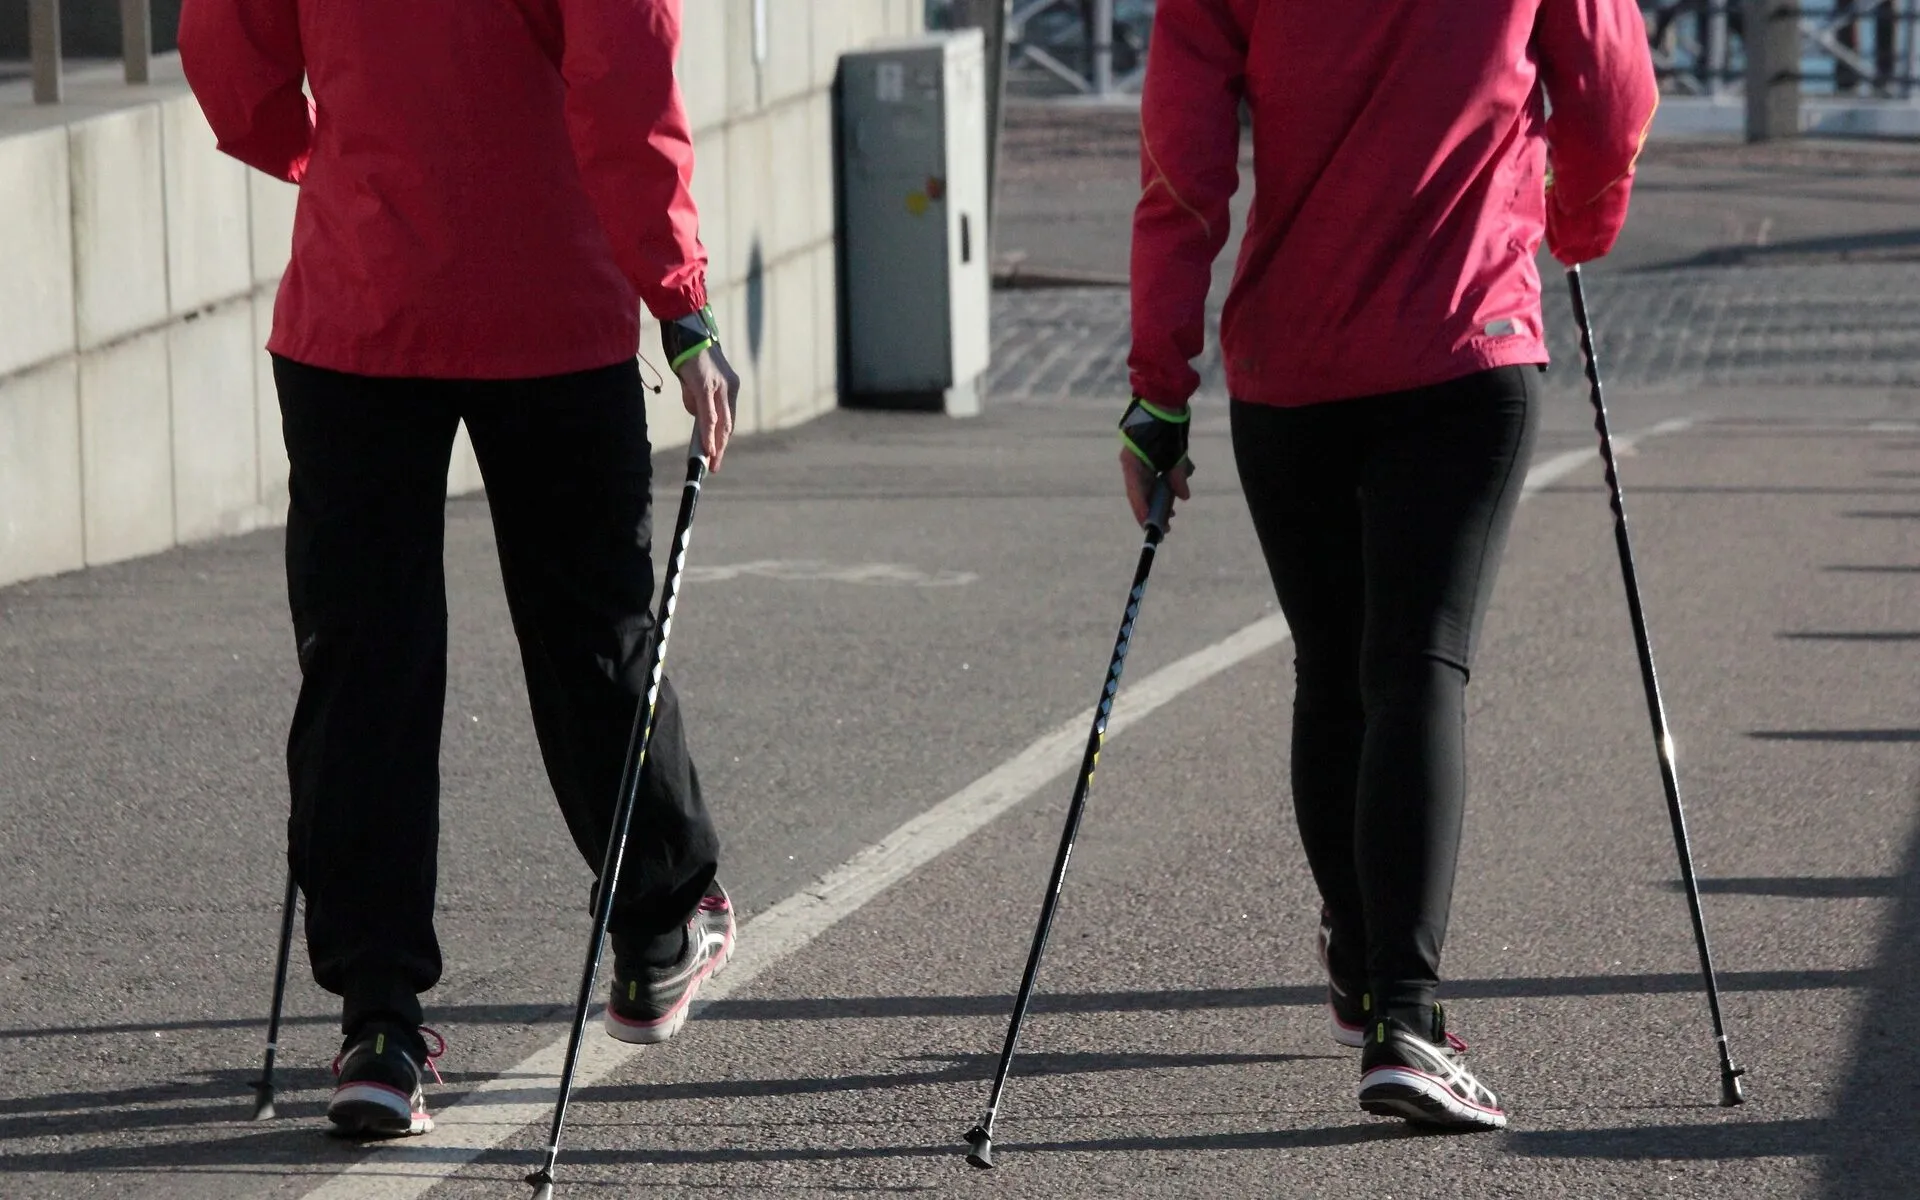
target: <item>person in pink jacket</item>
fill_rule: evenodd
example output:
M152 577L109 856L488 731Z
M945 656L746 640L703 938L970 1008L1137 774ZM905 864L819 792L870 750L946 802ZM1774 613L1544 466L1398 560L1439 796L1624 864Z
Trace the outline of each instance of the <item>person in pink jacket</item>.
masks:
M329 1117L345 1134L396 1135L431 1129L420 1077L428 1059L419 997L442 973L433 919L447 624L442 557L446 476L458 425L465 424L482 471L541 754L576 846L599 869L653 636L649 442L638 354L641 303L661 322L663 350L714 470L728 444L738 380L719 347L689 184L694 155L675 75L681 0L185 0L179 38L184 70L223 151L299 188L291 260L280 285L269 342L290 466L286 569L302 685L289 739L289 865L306 901L306 937L315 980L342 998L344 1040ZM716 877L719 844L687 749L679 701L664 682L611 927L615 966L606 1029L627 1042L666 1041L732 941L735 919Z
M1404 0L1328 5L1269 0L1159 0L1142 111L1142 182L1132 245L1132 400L1122 420L1121 466L1136 518L1160 477L1186 500L1188 401L1196 388L1211 264L1225 244L1239 164L1242 104L1252 115L1254 201L1220 328L1236 466L1296 650L1291 769L1293 808L1323 905L1320 940L1335 1040L1362 1049L1358 1100L1365 1111L1449 1128L1499 1128L1507 1119L1493 1092L1469 1070L1436 997L1465 800L1463 711L1473 647L1533 447L1538 373L1547 361L1536 255L1542 240L1568 265L1605 255L1625 221L1633 170L1657 102L1643 19L1634 0L1498 0L1463 6Z

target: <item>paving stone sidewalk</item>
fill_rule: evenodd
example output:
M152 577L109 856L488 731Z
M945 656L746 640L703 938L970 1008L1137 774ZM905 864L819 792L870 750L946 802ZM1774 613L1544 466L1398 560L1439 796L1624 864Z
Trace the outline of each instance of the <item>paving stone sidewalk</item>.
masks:
M1607 381L1622 387L1662 391L1731 386L1920 387L1920 262L1693 268L1593 275L1586 284ZM1124 288L1001 290L994 297L994 363L988 393L1001 401L1125 395L1129 300ZM1580 388L1578 340L1565 288L1556 274L1543 281L1552 358L1564 368L1548 374L1551 388ZM1217 347L1218 297L1200 370L1203 394L1224 395L1225 386Z
M1588 287L1608 381L1624 388L1671 391L1708 387L1905 388L1920 385L1920 147L1884 143L1817 141L1759 145L1668 139L1648 145L1636 184L1633 214L1617 248L1589 271ZM994 363L989 393L1000 401L1124 395L1128 301L1124 281L1132 206L1138 194L1138 116L1126 111L1029 104L1009 108L995 254L1023 281L1099 282L1110 286L1002 290L994 298ZM1551 353L1563 367L1549 374L1551 389L1576 390L1581 384L1578 348L1565 288L1552 262L1542 259ZM1204 393L1224 394L1217 348L1211 335L1201 367ZM1213 272L1214 321L1229 282L1236 240ZM1249 186L1235 197L1235 234L1244 225Z

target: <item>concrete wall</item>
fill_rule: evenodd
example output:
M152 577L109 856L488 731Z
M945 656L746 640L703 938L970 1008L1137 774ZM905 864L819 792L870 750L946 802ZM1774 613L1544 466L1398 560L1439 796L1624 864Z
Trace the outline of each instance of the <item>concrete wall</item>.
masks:
M34 108L24 83L0 86L0 583L113 561L284 520L287 468L264 345L276 286L288 253L295 192L220 155L171 58L158 59L152 87L126 88L115 68L69 78L69 104ZM695 191L711 261L710 288L729 354L744 379L738 426L747 433L795 424L833 407L837 392L830 88L839 54L850 47L920 29L920 0L764 0L765 38L755 42L755 0L686 0L681 77L696 135ZM684 443L691 425L672 387L649 404L656 444ZM449 477L454 492L478 488L479 474L463 439ZM659 366L657 329L647 321L641 350Z

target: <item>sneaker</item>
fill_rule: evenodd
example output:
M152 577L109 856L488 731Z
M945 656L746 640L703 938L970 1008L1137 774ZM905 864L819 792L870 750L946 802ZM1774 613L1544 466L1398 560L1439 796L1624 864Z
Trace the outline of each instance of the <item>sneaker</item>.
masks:
M397 1137L430 1133L434 1123L424 1104L422 1069L431 1070L436 1082L441 1082L435 1061L445 1052L445 1041L437 1031L422 1026L417 1033L396 1022L376 1021L364 1025L348 1042L332 1065L338 1083L327 1111L336 1135L350 1137ZM438 1047L428 1051L422 1034L431 1034Z
M1423 1035L1405 1021L1381 1015L1370 1022L1362 1057L1362 1075L1358 1096L1361 1107L1373 1115L1398 1117L1426 1126L1465 1131L1505 1128L1507 1119L1494 1094L1465 1067L1462 1054L1446 1032L1443 1009L1435 1004L1429 1031Z
M1332 937L1332 928L1328 909L1323 904L1316 943L1316 952L1327 978L1329 1025L1333 1040L1339 1045L1350 1048L1360 1048L1365 1045L1369 997L1365 989L1357 984L1344 984L1336 978L1332 970L1329 949Z
M716 882L711 884L686 926L685 944L679 959L664 966L622 963L617 954L611 995L605 1016L605 1031L617 1040L638 1044L659 1044L671 1039L685 1023L693 999L704 980L724 969L734 950L736 934L734 914L725 890Z

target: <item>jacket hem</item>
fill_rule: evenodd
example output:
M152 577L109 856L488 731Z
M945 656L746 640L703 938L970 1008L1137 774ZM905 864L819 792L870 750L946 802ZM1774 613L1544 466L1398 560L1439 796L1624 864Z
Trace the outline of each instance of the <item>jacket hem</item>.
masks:
M400 378L477 381L488 380L525 380L567 375L601 368L637 358L639 351L637 330L632 340L606 340L561 353L537 355L401 354L343 351L296 339L270 338L265 348L269 353L311 367L370 378Z
M1498 346L1471 346L1444 361L1392 374L1361 378L1331 379L1306 385L1299 382L1297 373L1287 384L1262 388L1239 387L1229 371L1227 391L1233 400L1273 407L1302 407L1407 391L1443 384L1485 370L1518 365L1546 365L1551 360L1544 342L1538 339L1502 338Z

